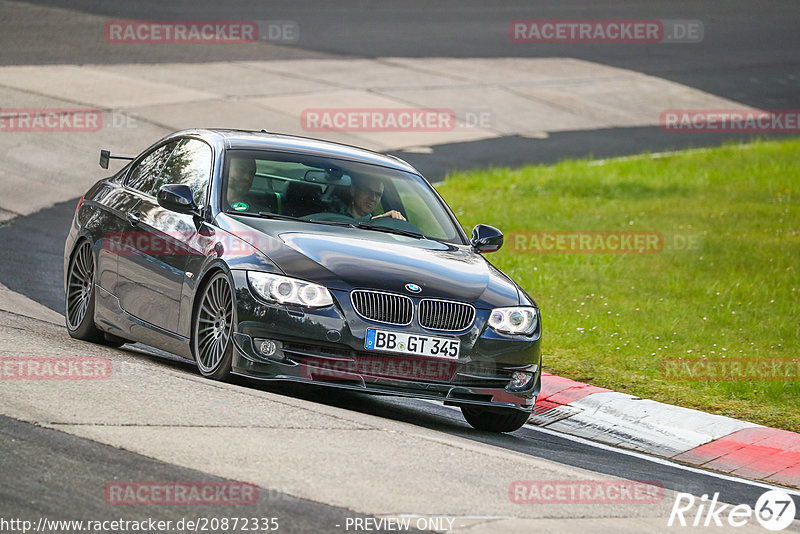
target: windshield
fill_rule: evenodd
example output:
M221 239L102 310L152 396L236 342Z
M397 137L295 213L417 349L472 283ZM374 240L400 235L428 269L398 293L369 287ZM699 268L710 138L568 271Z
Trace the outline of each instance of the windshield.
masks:
M463 243L456 221L429 185L418 175L374 165L336 159L267 151L227 150L223 178L223 209L228 212L285 218L289 217L311 222L328 223L348 223L356 227L414 235L459 244Z

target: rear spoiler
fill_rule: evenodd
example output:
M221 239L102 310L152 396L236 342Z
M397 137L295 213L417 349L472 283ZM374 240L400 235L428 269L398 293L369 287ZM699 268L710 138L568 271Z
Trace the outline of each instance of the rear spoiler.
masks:
M101 150L99 164L102 168L107 169L109 165L109 159L118 159L131 160L135 159L135 156L127 155L116 154L112 154L107 150Z

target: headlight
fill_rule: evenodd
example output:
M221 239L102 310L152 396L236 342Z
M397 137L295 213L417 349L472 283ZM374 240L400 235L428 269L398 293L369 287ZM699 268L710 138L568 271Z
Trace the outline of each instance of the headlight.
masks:
M314 308L328 306L333 304L332 296L326 288L320 285L288 277L268 273L247 271L247 275L250 285L255 292L265 300Z
M490 327L499 332L511 334L522 334L529 335L535 330L537 322L537 312L536 308L530 307L506 307L492 309L488 322Z

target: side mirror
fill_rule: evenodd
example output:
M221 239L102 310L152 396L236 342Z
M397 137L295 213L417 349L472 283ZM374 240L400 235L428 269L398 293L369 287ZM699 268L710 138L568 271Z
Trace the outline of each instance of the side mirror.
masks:
M166 209L180 213L195 214L198 207L194 200L190 187L184 184L167 184L160 187L157 196L157 200L159 205Z
M484 253L495 252L502 247L504 240L502 232L496 228L482 224L474 226L472 233L471 242L472 247L479 253Z

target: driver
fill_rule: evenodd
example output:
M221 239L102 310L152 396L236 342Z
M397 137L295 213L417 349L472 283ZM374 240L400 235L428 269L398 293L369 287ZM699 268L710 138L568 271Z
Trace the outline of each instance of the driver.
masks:
M384 217L390 217L396 219L406 220L404 216L397 210L391 210L382 214L376 215L372 215L381 199L384 191L384 183L379 179L359 177L354 175L351 177L352 183L350 190L351 201L345 213L347 215L357 219L363 219L367 220Z

